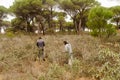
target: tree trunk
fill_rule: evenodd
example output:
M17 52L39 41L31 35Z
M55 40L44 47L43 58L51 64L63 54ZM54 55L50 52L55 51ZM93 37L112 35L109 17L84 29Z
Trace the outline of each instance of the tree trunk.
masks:
M61 20L59 23L60 27L60 31L64 31L63 30L62 26L63 27Z
M43 24L42 23L42 27L43 35L45 35L45 32Z
M76 33L78 33L77 26L77 24L76 19L74 24L76 29Z
M34 31L35 24L34 19L33 17L32 22L32 30Z
M38 23L38 28L39 32L38 32L40 35L41 31L41 25L39 21Z
M79 20L78 30L78 34L80 34L82 30L82 19Z
M75 29L76 33L78 33L78 30L76 20L77 19L73 18L73 25Z
M118 30L119 28L119 21L116 21L116 24Z
M27 20L26 22L25 31L28 32Z
M52 15L53 17L52 6L50 9L50 16L49 27L52 28Z
M27 32L30 32L30 22L27 21Z
M33 29L31 25L30 26L30 22L33 20L31 19L26 18L27 20L27 31L29 32L33 32Z
M43 33L44 36L45 34L45 32L43 23L40 21L41 26Z

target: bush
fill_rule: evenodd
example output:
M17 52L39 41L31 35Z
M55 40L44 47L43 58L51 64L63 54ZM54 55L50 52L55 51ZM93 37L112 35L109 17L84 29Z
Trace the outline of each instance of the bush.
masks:
M106 26L105 30L103 27L103 30L99 31L98 29L95 29L91 31L91 35L96 37L105 38L110 38L108 37L116 35L116 29L110 24L106 25Z
M48 70L48 75L54 78L61 78L61 77L64 72L65 71L61 68L63 67L58 66L60 65L54 64L52 65L51 66L49 72Z
M72 69L73 77L75 77L79 76L79 74L83 71L82 66L83 66L81 61L76 59L73 61Z
M11 38L16 36L15 35L13 32L8 32L7 31L6 36Z
M97 30L92 30L94 31L90 32L92 36L93 36L97 37L99 33L98 34Z
M44 76L42 76L38 79L41 80L63 80L64 72L65 72L64 68L61 67L57 64L54 64L50 65L50 67L46 75Z
M96 62L94 62L94 66L96 66L96 70L94 76L97 78L95 79L102 80L119 80L120 78L120 66L119 68L120 64L120 55L109 50L110 49L104 49L106 50L101 50L98 55L95 55L97 56L92 59Z

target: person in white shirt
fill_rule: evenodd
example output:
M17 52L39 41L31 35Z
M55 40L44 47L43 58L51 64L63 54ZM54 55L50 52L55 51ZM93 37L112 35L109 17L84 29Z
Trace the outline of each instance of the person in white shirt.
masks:
M68 64L71 65L72 65L73 57L72 53L73 53L72 49L71 44L66 41L63 41L63 42L65 46L65 52L69 53L67 54L68 56Z

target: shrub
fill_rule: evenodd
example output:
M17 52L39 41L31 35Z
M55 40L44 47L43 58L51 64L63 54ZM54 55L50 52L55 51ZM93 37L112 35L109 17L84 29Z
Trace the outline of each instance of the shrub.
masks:
M83 66L81 61L77 59L76 58L73 62L72 69L73 77L75 77L79 76L79 75L82 71L83 70L82 67Z
M63 68L57 64L52 64L52 66L51 64L47 74L46 75L45 80L62 80L63 76L64 76L64 72L65 72L64 68Z
M92 8L89 13L88 18L88 20L87 25L90 30L91 28L91 32L93 33L90 33L94 36L103 37L109 37L114 34L116 33L114 32L116 32L114 27L112 27L113 25L112 24L108 24L108 20L110 20L112 18L113 14L113 12L108 9L104 7L97 6L97 7Z
M7 31L6 36L11 38L15 36L13 33L14 32L8 32Z
M120 66L119 68L120 64L120 56L119 58L120 55L111 51L108 49L103 49L105 50L101 50L97 56L96 54L96 58L95 56L93 60L96 62L94 62L94 66L97 66L96 74L93 75L97 78L95 79L102 80L119 80L120 78Z

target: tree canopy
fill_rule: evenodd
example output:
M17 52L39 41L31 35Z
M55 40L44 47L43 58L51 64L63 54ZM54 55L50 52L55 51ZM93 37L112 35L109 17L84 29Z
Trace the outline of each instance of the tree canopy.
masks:
M42 1L40 0L16 0L13 4L10 9L11 9L11 10L16 16L17 17L21 18L25 20L27 24L27 31L32 31L32 29L30 25L30 22L33 21L34 17L37 15L39 15L42 9L41 6L42 8Z
M12 24L13 24L17 22L23 26L26 32L32 32L36 30L37 29L39 29L39 32L43 32L52 30L52 32L55 30L56 26L59 26L59 29L65 31L64 29L65 25L63 24L67 24L66 17L67 16L69 15L73 24L71 27L75 29L73 30L77 33L82 33L87 27L91 29L96 30L96 28L100 30L102 28L100 27L105 28L107 27L109 23L107 22L110 20L117 22L117 26L118 26L119 18L118 20L119 12L119 7L115 7L111 8L110 9L106 8L100 6L100 3L95 0L15 0L13 4L10 8L11 12L15 14L16 18L17 19L14 19ZM93 21L97 21L93 24L91 22ZM22 22L19 23L19 20L22 20ZM17 23L16 26L19 27L21 26L17 26ZM14 27L15 29L15 24ZM16 28L19 29L21 28ZM99 23L99 27L98 25ZM16 20L18 21L15 21Z
M107 35L108 36L112 33L114 33L114 30L112 29L114 29L112 25L113 24L108 23L108 19L109 21L113 16L113 12L108 9L107 8L98 6L99 7L95 7L91 9L88 17L88 22L87 23L88 27L92 30L93 34L93 35L97 36L101 36L100 37L104 35ZM112 32L107 32L110 31Z
M0 26L4 25L3 24L3 19L7 17L8 11L8 9L3 6L0 6Z
M120 19L120 6L113 6L115 7L111 7L110 10L112 10L113 14L113 16L112 21L115 22L116 22L117 30L120 26L120 23L119 25Z

